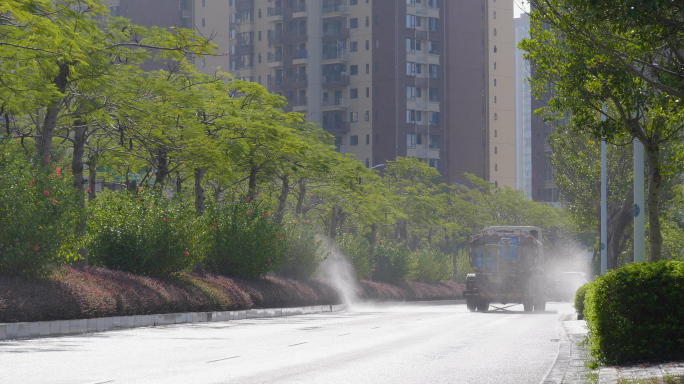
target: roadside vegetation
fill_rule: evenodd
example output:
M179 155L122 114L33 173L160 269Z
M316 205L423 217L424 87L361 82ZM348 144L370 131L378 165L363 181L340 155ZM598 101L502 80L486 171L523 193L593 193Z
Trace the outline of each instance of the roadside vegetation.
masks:
M84 316L153 311L285 305L339 300L312 282L331 251L346 254L359 287L359 297L371 299L418 299L453 298L461 293L453 277L462 282L468 269L466 246L469 236L488 225L535 225L550 233L572 233L570 222L563 210L526 200L521 192L495 186L469 175L469 186L446 184L439 172L415 158L397 158L369 169L352 156L339 153L331 134L305 121L303 114L287 112L287 101L255 83L234 79L217 69L213 75L199 74L191 61L216 52L214 43L188 29L145 28L109 14L97 0L8 0L0 3L0 56L9 59L0 61L0 279L0 313L7 319L37 310L47 300L63 303L42 288L55 286L54 292L67 292L64 316ZM286 292L261 301L258 291L236 290L237 282ZM143 72L140 64L153 57L169 64L166 70ZM295 281L322 292L322 296L298 294ZM138 299L125 297L140 290L147 292ZM16 293L22 290L38 292L30 297Z

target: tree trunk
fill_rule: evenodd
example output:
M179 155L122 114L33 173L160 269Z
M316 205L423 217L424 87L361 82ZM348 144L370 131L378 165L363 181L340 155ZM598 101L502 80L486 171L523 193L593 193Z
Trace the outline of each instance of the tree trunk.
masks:
M452 242L451 240L452 247L452 261L453 265L452 280L453 282L457 282L458 270L458 265L457 263L458 255L457 238L456 233L452 233ZM449 243L448 236L447 234L447 243Z
M256 196L257 180L258 168L254 166L253 165L250 169L248 188L248 196L253 200Z
M157 170L154 187L155 189L159 189L159 191L163 192L164 185L166 177L168 173L168 159L166 151L160 148L155 155L155 161Z
M202 186L202 181L206 171L201 168L194 168L194 177L195 185L194 183L195 193L195 202L194 204L196 213L199 217L203 214L203 210L205 195L205 190Z
M431 247L432 245L432 241L433 227L429 227L428 236L428 243Z
M63 98L54 100L47 109L42 129L40 131L36 143L36 149L38 157L46 164L51 153L52 145L52 141L60 110ZM59 71L53 80L53 84L55 85L58 92L65 94L69 72L69 63L63 63L59 65Z
M332 207L331 222L329 234L330 239L334 241L336 237L337 227L337 206Z
M89 173L88 180L89 184L88 191L88 200L91 201L95 199L96 195L95 188L96 190L97 176L97 159L96 155L91 154L87 162Z
M277 214L278 225L280 225L284 218L285 211L287 200L288 195L290 190L289 179L287 176L283 176L281 180L282 180L282 186L281 193L279 199L279 204Z
M182 179L179 172L177 173L176 182L176 195L181 195L182 191Z
M295 211L298 216L303 214L303 206L306 196L306 182L304 178L300 178L299 181L299 194L297 200L296 210Z
M72 164L72 170L74 177L74 185L77 191L77 196L79 196L79 204L81 208L85 209L84 182L84 177L83 173L84 169L83 158L85 151L85 140L87 129L87 125L79 119L74 120L74 138ZM88 257L86 248L82 248L78 251L81 256L82 260L79 264L83 266L88 266ZM84 216L77 225L77 233L82 235L85 234L86 226L86 217Z
M660 194L662 178L660 167L659 150L650 146L645 148L645 152L647 160L648 172L648 191L647 200L649 227L649 241L650 245L649 262L656 262L661 260L662 239L660 222L659 217L659 211L658 202Z

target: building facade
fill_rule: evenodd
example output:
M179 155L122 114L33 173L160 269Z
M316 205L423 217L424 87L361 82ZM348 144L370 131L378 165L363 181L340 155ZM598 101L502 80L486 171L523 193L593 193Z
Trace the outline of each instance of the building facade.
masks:
M281 95L288 101L287 111L299 112L334 136L338 151L352 154L370 169L402 155L415 157L440 171L448 182L465 183L464 172L471 173L496 185L515 187L515 136L513 0L182 0L171 24L190 16L194 28L218 46L220 55L195 60L196 68L203 73L228 72L234 77L259 83L273 93ZM126 0L119 0L121 14L144 26L151 23L138 20L124 9ZM138 8L143 3L155 4L162 0L137 0Z
M516 154L515 158L516 164L516 189L525 191L526 197L533 198L532 185L532 148L531 121L533 117L531 104L532 98L530 86L527 79L530 77L530 65L528 61L524 59L522 50L517 48L517 44L523 39L529 38L529 15L524 14L514 20L515 34L515 108L516 106L515 115Z

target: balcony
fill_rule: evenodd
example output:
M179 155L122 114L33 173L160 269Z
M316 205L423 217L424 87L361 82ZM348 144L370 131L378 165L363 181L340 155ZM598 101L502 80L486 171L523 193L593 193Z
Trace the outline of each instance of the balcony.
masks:
M350 125L349 122L339 121L333 121L331 122L325 122L322 124L322 128L327 131L334 131L335 133L342 134L348 133L350 129Z
M267 61L268 59L268 64L269 68L271 68L283 66L283 57L282 53L274 53L270 52L269 51Z
M269 46L282 44L283 42L283 31L281 30L269 30L268 33L268 42Z
M281 7L269 7L267 11L267 21L269 22L273 22L282 21L283 19L283 8Z
M298 65L307 64L308 62L308 52L305 48L301 50L296 50L294 53L293 65Z
M300 85L308 83L308 75L304 73L299 74L295 75L294 80L295 83Z
M324 30L322 36L324 39L327 38L334 38L345 39L349 38L350 34L350 30L347 28L330 28L332 29Z
M296 4L293 13L293 18L303 18L307 17L307 4Z
M331 5L329 6L324 6L322 9L322 17L325 18L334 17L347 16L349 13L349 5Z
M269 92L275 92L282 91L283 89L283 77L281 76L270 76L269 74L268 79L268 88Z
M422 41L428 40L428 32L426 31L421 31L417 30L415 36L416 39L419 40L424 40Z
M308 102L308 98L306 97L296 97L291 104L292 108L293 106L293 111L297 112L306 111L307 109Z
M349 85L349 76L345 73L333 74L324 74L322 77L322 83L323 87L330 88L340 87Z
M334 110L345 109L349 108L349 99L345 98L331 98L333 99L323 100L321 106L324 110Z
M349 54L348 50L344 49L340 49L336 50L324 51L322 55L322 60L325 61L349 61Z
M416 77L415 79L415 83L416 87L419 87L424 88L429 86L429 79L426 77Z

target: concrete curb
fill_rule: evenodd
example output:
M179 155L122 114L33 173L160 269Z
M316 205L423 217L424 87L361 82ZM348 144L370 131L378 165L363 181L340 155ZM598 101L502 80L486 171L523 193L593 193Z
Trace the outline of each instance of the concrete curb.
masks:
M164 314L142 315L86 319L14 323L0 323L0 341L32 338L82 334L143 327L206 322L220 322L234 320L277 317L342 311L348 307L344 304L338 305L325 305L289 308L265 309L257 309L234 311L197 312Z
M555 362L540 384L558 384L562 383L566 372L571 362L572 350L572 344L565 327L565 323L563 320L559 320L558 324L559 340L559 350Z

